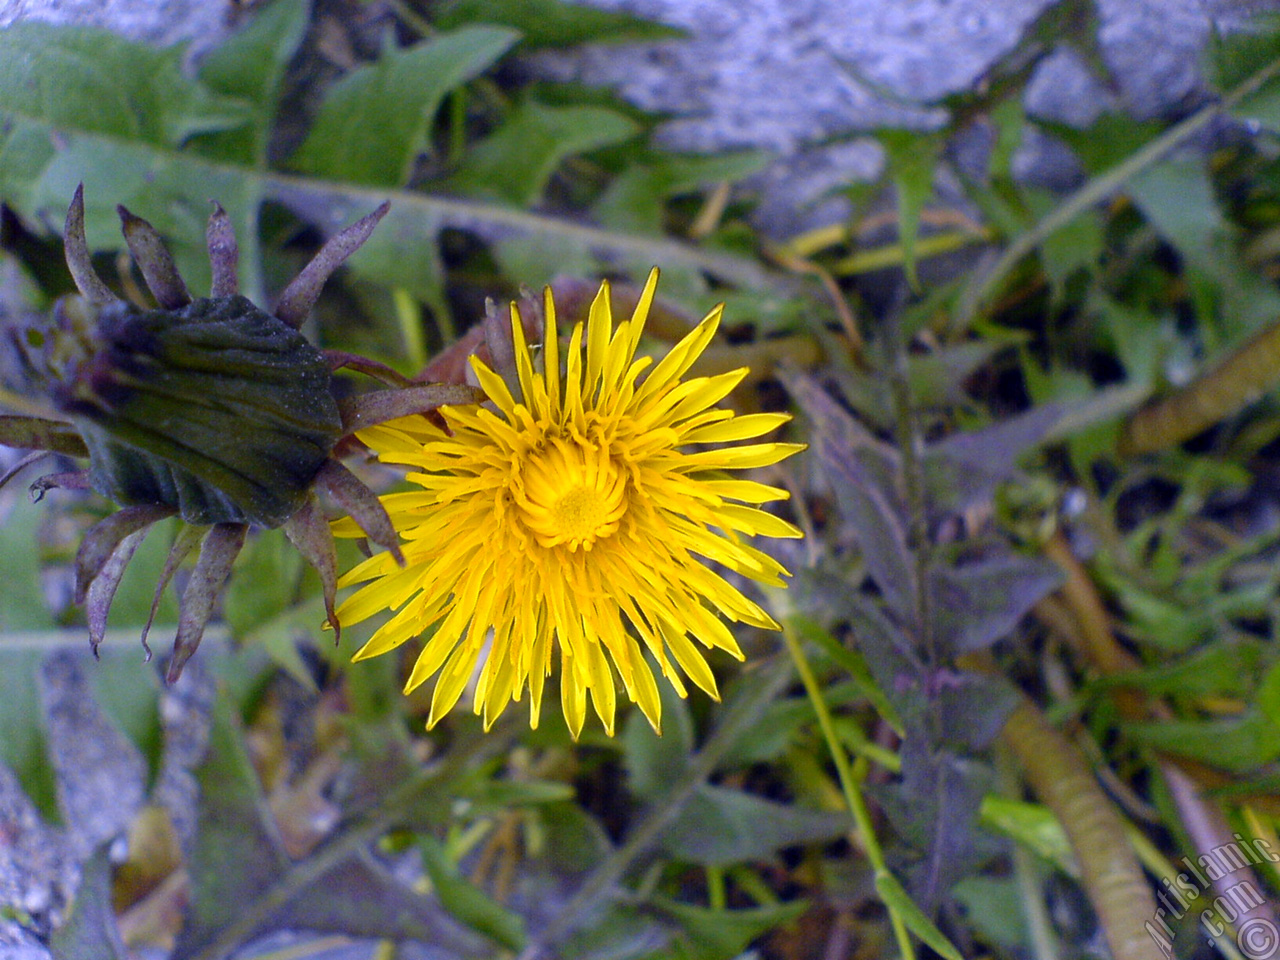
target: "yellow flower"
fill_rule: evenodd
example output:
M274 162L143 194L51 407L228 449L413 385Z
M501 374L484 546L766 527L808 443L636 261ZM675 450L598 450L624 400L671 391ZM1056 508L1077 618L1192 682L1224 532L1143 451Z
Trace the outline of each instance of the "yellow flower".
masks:
M529 686L532 726L537 726L545 682L559 649L563 711L575 738L584 724L588 694L609 735L614 729L617 672L628 695L659 730L661 702L645 649L681 697L687 695L681 672L712 697L718 697L714 677L698 645L743 657L725 619L777 630L776 621L702 561L708 559L764 584L783 586L784 567L739 536L801 537L798 528L751 505L788 498L786 491L723 473L773 464L803 448L803 444L761 443L686 451L685 447L761 437L790 419L785 413L741 415L715 407L744 377L746 370L680 381L717 332L721 309L714 310L647 374L651 358L635 357L658 277L652 272L630 321L613 326L607 283L571 335L563 374L551 292L545 294L546 340L536 361L514 304L511 323L521 398L514 397L501 377L473 356L472 367L492 405L441 407L449 432L418 415L363 430L359 435L386 462L410 466L409 481L422 489L385 496L382 501L403 539L404 568L383 552L349 571L342 584L365 583L337 612L344 626L386 610L397 610L356 655L357 660L382 654L435 626L406 682L406 694L438 672L428 727L449 711L475 676L474 709L488 725ZM334 527L339 535L360 536L354 524L343 520Z

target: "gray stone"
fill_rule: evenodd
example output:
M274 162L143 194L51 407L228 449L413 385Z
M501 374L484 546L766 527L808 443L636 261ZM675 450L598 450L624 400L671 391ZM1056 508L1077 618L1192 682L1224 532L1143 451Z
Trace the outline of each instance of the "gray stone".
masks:
M66 652L51 655L41 666L39 681L47 728L47 745L58 787L59 802L68 828L68 839L78 860L83 861L97 846L121 838L145 801L146 762L135 746L114 725L94 697L83 665L88 654Z
M21 20L36 20L56 24L71 24L107 28L133 39L163 47L190 41L193 56L218 44L230 31L234 5L227 0L0 0L0 29Z

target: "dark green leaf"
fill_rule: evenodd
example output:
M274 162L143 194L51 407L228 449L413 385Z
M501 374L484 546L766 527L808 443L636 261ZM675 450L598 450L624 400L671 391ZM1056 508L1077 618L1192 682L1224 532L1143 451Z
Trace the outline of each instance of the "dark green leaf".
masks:
M284 73L304 34L309 16L308 0L275 0L256 13L250 23L207 54L200 65L200 80L214 92L246 102L251 110L251 121L237 130L200 136L193 145L204 155L217 159L232 160L261 168L265 167L270 126L275 117L278 97Z
M628 774L628 786L633 795L655 803L681 779L693 750L693 730L687 703L677 695L671 685L664 682L658 684L662 705L662 736L657 735L639 711L632 711L626 722L621 740Z
M1280 56L1280 20L1273 12L1256 16L1244 29L1223 33L1215 31L1208 49L1208 72L1221 92L1236 86Z
M566 3L561 0L455 0L446 4L435 19L435 26L441 29L451 29L470 24L500 24L517 29L522 35L522 44L529 47L566 47L582 43L658 41L684 36L681 30L619 12L599 9L585 4Z
M446 93L488 68L516 41L518 34L505 28L476 26L437 36L407 49L389 44L375 63L357 68L332 86L306 140L290 162L299 170L313 175L385 187L403 186L409 179L416 157L426 147L426 134Z
M498 130L469 151L458 170L446 183L450 188L477 196L501 198L522 207L537 203L550 178L565 158L632 138L639 130L635 123L619 113L596 107L551 107L527 100L515 109Z
M650 902L662 913L679 923L685 934L680 945L689 960L721 960L728 957L736 957L756 938L770 931L787 925L799 918L808 908L809 904L805 901L781 903L747 909L719 910L683 904L665 897L656 897Z
M725 866L745 861L768 859L780 849L800 844L831 839L850 829L852 823L847 816L801 808L793 804L781 804L739 791L703 784L695 793L660 840L661 849L676 859L707 866Z

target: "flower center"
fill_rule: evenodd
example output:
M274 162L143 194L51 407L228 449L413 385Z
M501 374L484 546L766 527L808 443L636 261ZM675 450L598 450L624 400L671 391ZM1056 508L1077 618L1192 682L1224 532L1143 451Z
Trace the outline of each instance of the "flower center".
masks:
M521 475L522 481L513 490L522 518L540 545L548 548L566 544L570 551L589 550L597 540L614 534L627 507L626 474L617 468L604 450L593 450L572 442L555 439L539 452L530 456Z

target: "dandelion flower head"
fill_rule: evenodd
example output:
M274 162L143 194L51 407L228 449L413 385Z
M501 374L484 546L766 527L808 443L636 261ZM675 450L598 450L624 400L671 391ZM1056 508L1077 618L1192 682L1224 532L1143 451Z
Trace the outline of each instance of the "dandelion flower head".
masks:
M511 314L519 397L498 374L474 356L470 361L489 404L440 408L448 431L423 416L405 417L359 432L383 462L408 465L412 491L387 495L382 500L403 541L404 568L381 552L348 572L342 584L364 583L337 611L344 626L388 610L395 611L355 656L358 660L383 654L419 635L428 636L406 683L406 694L436 674L428 727L452 709L474 678L473 706L487 726L528 688L532 725L537 727L546 680L558 650L562 709L574 737L582 730L589 698L609 735L613 734L618 685L658 730L661 710L657 683L645 650L680 696L686 696L685 679L717 698L715 680L703 651L718 648L741 660L744 656L725 620L777 630L774 619L704 562L711 561L761 583L782 587L786 569L742 536L800 537L797 528L757 506L786 498L787 491L726 473L774 464L803 448L791 443L722 444L766 436L790 418L778 413L738 414L718 406L748 371L681 379L715 335L721 310L714 310L655 365L636 354L658 279L652 272L630 320L613 325L607 283L569 337L562 370L554 303L545 291L545 344L531 352L515 305ZM335 533L358 537L354 523L339 521Z

